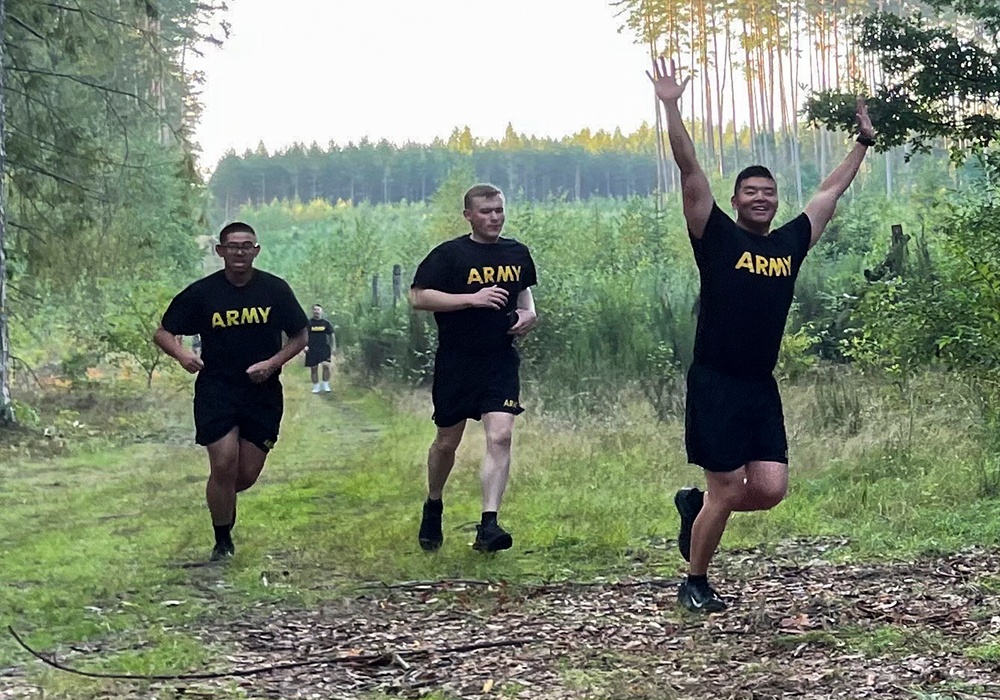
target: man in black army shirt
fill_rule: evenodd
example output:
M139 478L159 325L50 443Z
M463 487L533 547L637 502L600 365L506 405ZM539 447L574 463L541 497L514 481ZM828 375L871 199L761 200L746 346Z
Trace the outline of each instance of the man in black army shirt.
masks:
M512 536L497 523L497 513L508 480L514 417L523 411L519 399L519 354L512 340L529 332L537 321L531 287L536 284L536 270L527 246L500 235L505 219L503 193L493 185L474 185L464 197L464 214L472 232L436 246L418 266L410 292L412 308L433 311L439 332L432 394L437 435L428 453L428 493L418 537L421 548L432 552L442 545L442 494L468 419L483 420L487 446L481 469L482 517L473 546L479 551L492 552L512 547Z
M224 260L224 268L191 284L172 300L154 336L154 342L190 373L199 373L195 384L194 411L197 443L206 447L211 467L205 494L215 531L215 544L211 557L212 561L228 558L235 552L230 532L235 522L237 493L250 488L261 474L267 455L276 442L283 410L282 388L279 377L282 366L304 349L307 339L307 318L287 282L276 276L252 267L260 248L253 227L236 221L222 228L216 252ZM201 357L184 348L177 336L200 334L202 344ZM289 338L283 345L282 333Z
M330 381L332 357L335 347L334 326L323 317L323 307L319 304L315 304L312 308L312 317L309 322L308 329L308 345L306 349L305 366L309 368L313 385L312 393L331 392ZM322 382L320 382L320 368L322 372Z
M816 244L835 211L837 201L854 179L869 147L874 145L874 130L863 99L858 99L857 118L860 136L845 160L821 183L801 215L772 231L778 200L775 179L764 166L750 166L738 174L731 203L737 215L735 222L717 206L681 117L678 102L690 77L678 83L674 63L659 59L650 78L666 110L669 141L681 174L683 209L702 284L693 363L688 373L685 438L689 462L704 469L708 488L705 493L695 488L682 489L674 496L681 522L678 545L683 557L690 562L689 574L677 593L680 604L694 612L719 612L727 607L707 581L707 570L732 512L769 510L785 498L788 480L787 444L780 397L773 375L796 278L808 250Z

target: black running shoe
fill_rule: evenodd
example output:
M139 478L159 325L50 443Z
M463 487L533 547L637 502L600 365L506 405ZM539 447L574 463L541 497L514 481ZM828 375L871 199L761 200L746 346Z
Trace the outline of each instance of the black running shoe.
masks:
M677 543L680 552L685 561L690 561L691 536L693 524L703 506L704 498L704 493L695 487L688 487L679 490L675 495L674 502L680 516L680 528Z
M494 552L511 548L512 544L512 536L502 528L494 521L486 524L477 525L477 535L473 547L475 550L483 552Z
M701 584L694 584L686 580L680 585L678 592L678 602L689 611L700 613L712 613L724 611L727 606L713 589L707 583Z
M233 556L235 551L233 543L231 542L217 542L213 549L210 557L210 561L221 561L229 559Z
M423 514L418 537L421 548L427 552L435 551L440 548L443 542L442 522L443 504L439 501L435 503L428 500L423 504Z

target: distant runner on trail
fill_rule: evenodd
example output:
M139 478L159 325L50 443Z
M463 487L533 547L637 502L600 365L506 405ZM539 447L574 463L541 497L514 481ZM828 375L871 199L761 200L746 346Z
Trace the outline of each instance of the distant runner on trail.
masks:
M855 177L875 134L864 100L857 99L858 138L845 160L822 182L802 214L777 229L770 229L778 206L777 186L769 169L755 164L738 173L730 204L736 212L735 221L717 205L682 120L678 103L691 76L678 83L674 62L661 59L653 63L652 83L665 108L670 146L681 173L683 209L701 281L700 305L692 365L687 376L685 440L689 462L703 468L708 488L704 493L696 488L682 488L674 497L681 521L678 544L682 557L690 562L689 573L678 592L678 601L690 611L717 612L727 607L707 581L707 570L732 512L769 510L785 498L788 480L787 444L781 401L773 374L799 268L834 214L837 202Z
M488 553L512 547L512 536L497 523L497 515L508 479L514 418L523 411L519 398L519 354L512 340L531 331L537 320L531 288L536 282L536 268L527 246L513 239L500 237L505 219L503 192L492 185L482 184L472 187L464 197L464 214L472 232L436 246L418 266L410 291L412 308L433 311L439 332L439 344L436 352L432 396L437 434L428 453L428 495L417 540L425 551L436 551L442 544L443 491L468 419L482 420L486 436L486 452L481 467L482 514L473 548Z
M312 309L312 317L309 322L308 329L308 344L306 349L305 366L309 368L313 385L312 393L331 392L330 383L332 356L336 348L334 328L330 322L323 317L323 309L321 305L315 304ZM318 370L322 368L322 383Z
M307 318L288 284L279 277L252 267L260 249L253 227L237 221L222 228L216 252L224 260L224 269L200 279L179 293L170 303L154 336L154 342L190 373L198 373L194 396L194 413L197 443L206 447L211 469L205 493L216 537L211 560L226 559L234 554L231 531L236 519L237 493L250 488L257 480L276 441L283 410L283 396L279 376L282 366L304 349L307 338ZM200 334L202 349L200 357L183 347L176 336ZM289 339L282 343L283 332Z

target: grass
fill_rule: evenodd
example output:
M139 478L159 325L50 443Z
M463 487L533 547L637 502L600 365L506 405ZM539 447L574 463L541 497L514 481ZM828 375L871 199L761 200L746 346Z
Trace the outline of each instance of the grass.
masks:
M672 543L677 524L670 497L677 486L701 480L684 459L681 425L658 423L635 407L570 422L529 412L518 420L512 478L501 518L515 534L515 549L487 558L469 548L479 516L478 463L484 447L481 426L471 421L445 496L445 546L431 557L416 548L416 533L425 485L425 454L433 434L426 394L382 394L337 384L333 396L311 396L301 367L286 373L286 413L281 438L258 486L241 498L236 557L227 567L191 567L205 559L212 542L202 490L207 469L203 450L191 444L188 380L163 377L150 395L117 386L108 399L67 400L38 426L51 419L63 444L9 437L0 466L0 621L24 632L35 648L66 650L68 643L109 640L100 668L149 673L205 669L219 653L183 630L220 614L235 615L257 604L310 605L354 591L360 583L461 577L517 583L634 575L679 576L683 569ZM770 513L734 516L724 544L729 549L802 536L848 536L849 544L828 554L841 559L907 558L920 553L952 550L1000 538L996 499L978 497L983 461L968 428L976 418L957 388L947 394L929 380L911 415L888 387L864 387L854 378L832 390L828 380L785 388L793 467L788 501ZM868 654L888 653L894 646L933 645L934 640L898 638L899 630L832 633L817 642L847 644ZM114 685L40 673L36 679L52 698L114 695ZM8 639L0 640L0 668L25 662L25 655ZM968 651L991 660L995 644Z

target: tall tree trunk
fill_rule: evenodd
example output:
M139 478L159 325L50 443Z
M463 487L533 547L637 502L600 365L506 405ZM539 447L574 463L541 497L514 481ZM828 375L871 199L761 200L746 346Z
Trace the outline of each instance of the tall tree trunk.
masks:
M705 127L705 140L708 152L708 158L716 162L718 161L715 146L715 140L712 89L710 78L708 43L708 24L706 14L706 0L699 0L699 22L701 57L701 68L703 76L703 98L705 109L704 119ZM717 166L719 170L721 174L721 166Z
M748 123L752 162L759 162L757 138L757 123L754 104L755 98L753 86L754 78L750 39L746 19L742 20L743 29L744 61L744 74L748 95Z
M15 420L10 389L10 374L9 317L6 282L7 277L5 248L6 244L6 214L5 210L6 194L5 108L4 81L4 71L0 69L0 424L7 425L12 424ZM5 0L0 0L0 67L4 61L6 11Z
M719 66L723 60L729 64L728 44L727 40L727 52L724 60L719 54L717 18L714 6L710 15L713 49L713 66L715 77L715 95L717 114L718 165L720 175L725 176L726 172L725 163L724 118L724 72L721 76Z
M734 147L734 172L739 172L742 167L740 144L740 138L741 130L738 125L736 107L735 85L736 77L733 62L730 58L732 41L732 19L729 13L729 6L727 3L724 16L726 31L725 55L727 59L724 66L728 67L731 111Z
M655 120L654 118L654 136L656 143L657 158L656 167L657 211L661 210L665 204L664 195L666 183L667 162L663 123L660 106L660 100L653 95ZM650 33L649 48L651 61L656 61L657 57L655 46Z
M800 17L801 7L796 0L790 0L790 5L788 18L789 26L788 30L790 54L791 98L792 111L791 120L792 127L791 142L791 152L795 178L797 202L798 208L803 208L803 192L798 117L798 84L800 72L800 28Z
M773 124L770 117L768 107L768 88L766 84L764 53L764 42L759 7L755 2L752 6L752 13L751 18L754 41L755 69L755 75L757 82L757 91L760 103L760 111L758 119L758 131L760 135L760 151L763 164L773 166L769 140L773 137Z
M885 152L884 156L885 160L886 186L886 197L891 198L893 194L893 164L892 153L891 149Z
M816 35L813 30L817 28L816 21L810 21L807 16L807 25L809 68L809 85L814 87L820 84L818 80L818 59L817 52L818 48ZM819 162L819 130L815 125L812 129L813 163Z

